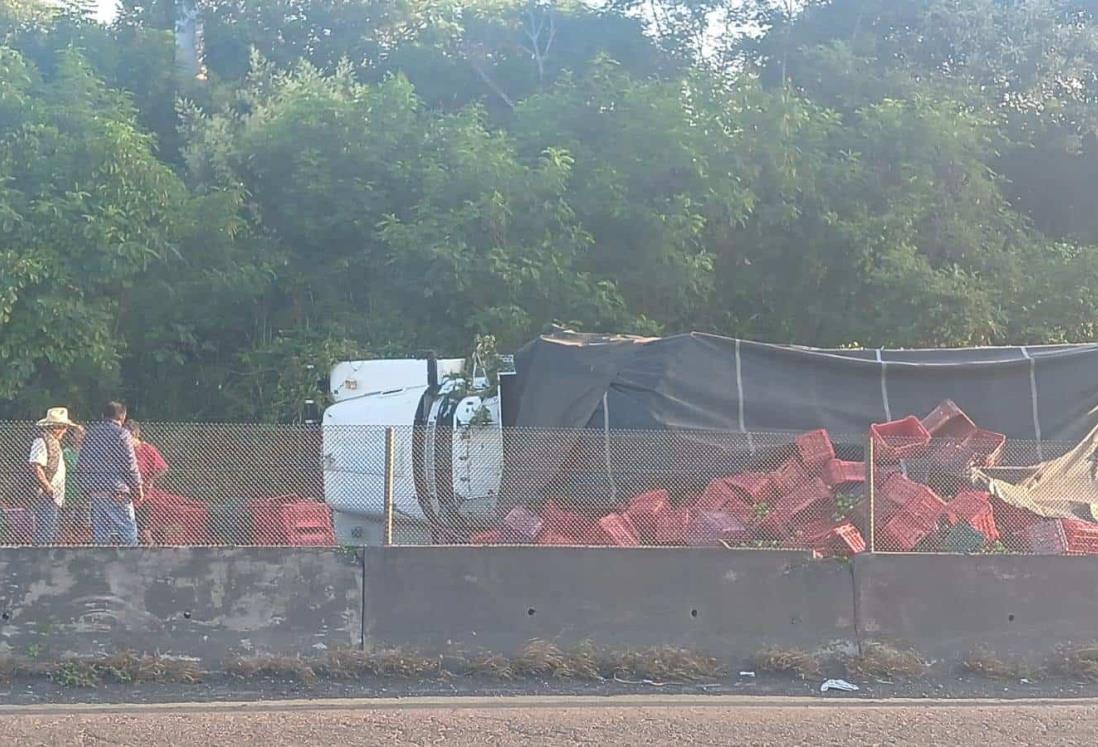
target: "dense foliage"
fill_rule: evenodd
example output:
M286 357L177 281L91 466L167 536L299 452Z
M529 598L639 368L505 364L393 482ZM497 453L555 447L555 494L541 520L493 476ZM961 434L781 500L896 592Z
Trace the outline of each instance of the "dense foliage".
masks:
M0 1L0 414L21 417L60 401L84 414L99 397L120 392L147 418L294 420L328 363L341 357L407 354L427 349L462 356L482 333L509 350L552 325L648 334L701 330L749 338L817 345L943 346L1092 340L1098 316L1098 10L1086 0L615 0L595 3L528 0L198 0L206 69L197 77L177 60L171 0L125 1L111 26L92 21L89 2Z

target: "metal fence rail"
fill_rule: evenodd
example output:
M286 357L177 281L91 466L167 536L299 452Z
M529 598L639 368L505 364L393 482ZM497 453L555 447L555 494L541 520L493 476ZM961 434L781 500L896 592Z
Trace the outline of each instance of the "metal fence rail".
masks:
M1000 439L986 432L907 433L903 425L854 434L690 431L544 430L472 426L456 429L145 423L142 441L158 450L168 470L147 480L147 499L134 511L142 545L334 545L371 543L647 546L708 546L807 549L825 557L863 552L1046 553L1098 553L1098 523L1090 508L1098 503L1095 463L1086 445ZM27 458L38 430L28 423L0 423L0 496L3 500L0 544L90 544L96 536L91 508L72 473L53 533L46 499L35 494Z

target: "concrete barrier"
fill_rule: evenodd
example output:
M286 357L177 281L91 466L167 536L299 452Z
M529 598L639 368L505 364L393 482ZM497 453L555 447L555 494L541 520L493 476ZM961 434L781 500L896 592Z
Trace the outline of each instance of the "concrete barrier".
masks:
M361 632L361 558L331 549L200 548L66 549L13 548L0 550L0 654L56 658L64 655L110 653L122 650L192 656L213 663L231 654L275 652L285 654L315 654L326 646L359 644Z
M886 555L858 555L854 561L854 580L859 634L862 640L906 644L930 656L957 659L982 646L1002 656L1037 658L1066 643L1085 644L1098 639L1098 557L1032 556L967 556L920 554Z
M366 638L374 642L433 648L464 646L509 652L534 637L567 644L587 640L623 647L673 644L721 655L749 655L765 645L813 647L853 640L855 631L851 571L847 563L812 560L807 553L668 548L664 549L536 548L443 548L394 547L366 549Z

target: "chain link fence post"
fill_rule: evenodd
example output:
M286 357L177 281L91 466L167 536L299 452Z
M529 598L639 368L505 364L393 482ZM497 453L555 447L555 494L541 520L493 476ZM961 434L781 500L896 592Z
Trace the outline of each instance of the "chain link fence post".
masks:
M867 541L867 550L871 553L875 552L875 482L875 465L874 442L872 431L867 436L864 455L865 463L865 475L867 490L868 512Z
M384 484L384 532L383 543L385 547L393 544L394 515L394 494L395 428L387 427L385 431Z

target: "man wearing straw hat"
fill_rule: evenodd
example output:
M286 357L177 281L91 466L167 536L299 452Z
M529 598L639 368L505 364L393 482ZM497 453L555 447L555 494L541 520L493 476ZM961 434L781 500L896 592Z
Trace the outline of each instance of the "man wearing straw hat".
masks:
M69 419L67 407L55 407L48 410L45 418L35 423L41 430L40 436L33 441L28 459L37 487L37 493L34 504L35 525L34 542L38 544L54 544L58 541L59 513L64 504L66 488L66 471L61 442L69 427L79 427Z

